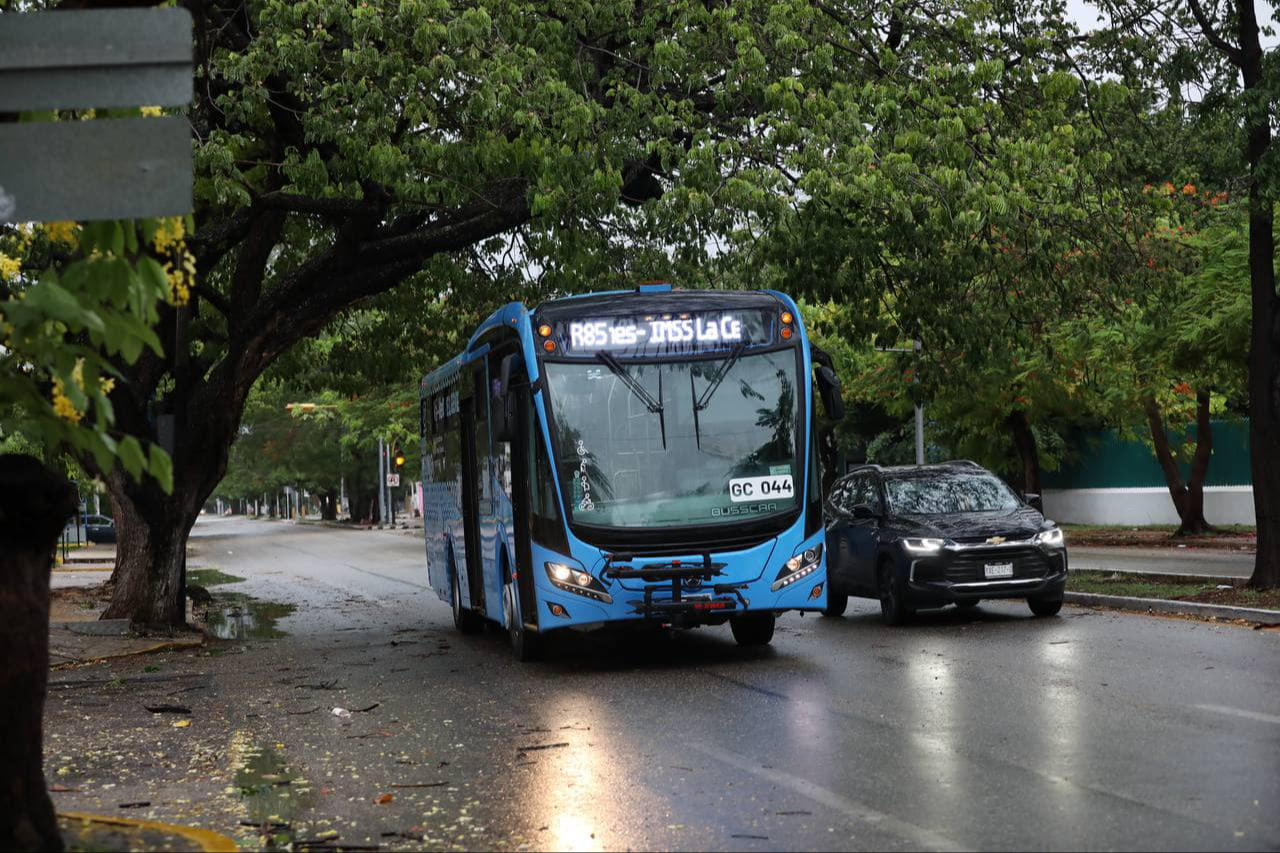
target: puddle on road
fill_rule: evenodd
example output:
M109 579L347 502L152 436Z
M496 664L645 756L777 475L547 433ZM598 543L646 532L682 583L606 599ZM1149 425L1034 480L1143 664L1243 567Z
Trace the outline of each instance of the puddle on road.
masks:
M186 576L187 584L208 587L235 583L245 580L245 578L229 574L215 568L207 568L205 569L197 569L188 571Z
M214 636L223 639L245 639L276 638L285 636L286 632L277 627L278 621L296 611L295 605L256 599L242 593L221 592L215 594L205 617L209 632Z
M210 593L204 619L209 633L217 638L236 640L245 639L278 638L287 634L276 626L279 620L293 613L297 609L294 605L255 598L243 592L217 591ZM200 587L208 592L210 587L217 587L242 582L245 578L226 573L215 567L188 571L187 578L189 585Z
M243 733L237 733L237 738L233 738L233 751L238 752L240 763L235 775L234 786L247 811L246 825L251 825L260 833L262 850L286 850L294 841L295 831L292 824L298 812L310 802L312 793L309 783L290 770L283 752L278 748L236 743Z

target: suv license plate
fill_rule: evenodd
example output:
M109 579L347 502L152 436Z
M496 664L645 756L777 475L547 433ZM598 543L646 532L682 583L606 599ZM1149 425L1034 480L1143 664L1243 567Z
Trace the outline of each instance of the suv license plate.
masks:
M985 564L984 568L985 572L985 577L989 579L998 578L1009 578L1013 576L1013 563L1000 563L996 564Z

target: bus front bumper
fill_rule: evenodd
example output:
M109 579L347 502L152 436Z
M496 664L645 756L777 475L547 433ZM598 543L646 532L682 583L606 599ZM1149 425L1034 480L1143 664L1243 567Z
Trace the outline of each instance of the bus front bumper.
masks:
M777 590L770 589L774 581L770 576L743 583L711 583L693 586L670 580L646 584L644 589L627 589L616 583L612 585L610 602L589 599L539 584L539 631L544 632L565 628L591 629L624 623L658 624L681 628L723 624L733 617L749 612L821 611L828 605L825 560L819 569L793 584Z

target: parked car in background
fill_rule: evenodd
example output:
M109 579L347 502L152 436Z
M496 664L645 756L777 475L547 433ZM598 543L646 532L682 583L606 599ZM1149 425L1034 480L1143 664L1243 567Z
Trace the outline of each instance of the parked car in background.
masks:
M885 623L896 625L909 621L918 609L946 606L973 607L985 599L1024 598L1036 616L1053 616L1061 609L1068 565L1063 532L992 473L973 462L964 461L930 465L889 467L859 466L833 484L826 503L829 592L826 616L842 615L849 595L879 599Z
M87 515L84 520L85 524L85 535L88 542L93 543L115 543L117 539L113 520L109 517L98 515Z

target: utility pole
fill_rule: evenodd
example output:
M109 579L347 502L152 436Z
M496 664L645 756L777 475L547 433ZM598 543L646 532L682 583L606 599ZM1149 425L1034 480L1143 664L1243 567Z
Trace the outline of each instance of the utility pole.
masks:
M917 399L914 404L915 465L926 465L925 456L924 427L924 408L922 403ZM922 343L919 339L915 339L911 348L890 348L876 347L877 351L886 352L894 352L918 354L922 349ZM918 358L913 372L912 384L919 384Z
M386 514L385 484L386 480L386 463L385 448L383 440L379 438L378 451L379 470L378 477L378 496L379 510L378 525L385 524Z
M925 465L924 424L924 411L922 403L917 394L917 399L915 403L915 447L916 465ZM918 354L922 348L920 339L914 339L913 344L913 351ZM919 384L919 358L913 375L913 382Z

